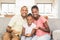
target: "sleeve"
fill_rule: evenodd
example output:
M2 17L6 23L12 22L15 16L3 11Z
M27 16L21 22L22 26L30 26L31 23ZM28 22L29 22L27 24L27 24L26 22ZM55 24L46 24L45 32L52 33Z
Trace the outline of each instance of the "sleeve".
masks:
M42 16L41 19L42 23L44 23L48 20Z
M34 23L33 28L36 29L36 25Z
M21 25L24 27L22 28L25 28L25 24Z
M16 21L16 17L14 16L10 21L8 25L8 26L13 27Z

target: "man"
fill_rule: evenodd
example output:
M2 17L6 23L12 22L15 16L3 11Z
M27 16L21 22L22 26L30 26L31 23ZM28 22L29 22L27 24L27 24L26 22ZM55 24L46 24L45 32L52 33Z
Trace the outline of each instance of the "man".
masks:
M11 20L8 25L7 30L6 28L6 33L4 33L3 38L3 40L19 40L20 39L19 36L21 36L22 32L22 25L25 21L26 23L26 17L28 12L28 8L25 6L23 6L20 11L21 13L21 15L15 15Z
M31 8L33 17L34 17L34 23L35 23L37 27L36 28L36 34L33 38L32 40L50 40L50 31L49 27L47 23L47 18L46 20L43 16L39 15L39 10L37 6L36 5Z

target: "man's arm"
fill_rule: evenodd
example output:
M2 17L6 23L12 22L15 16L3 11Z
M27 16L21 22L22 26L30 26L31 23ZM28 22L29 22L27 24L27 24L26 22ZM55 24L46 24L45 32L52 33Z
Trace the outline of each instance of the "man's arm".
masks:
M6 29L7 32L11 32L12 31L11 28L11 26L12 28L14 24L15 26L16 19L15 15L14 17L12 17L9 23L7 28Z
M46 32L50 33L50 30L48 25L46 21L44 24L43 22L43 24L45 28L42 28L40 27L38 28Z
M22 35L25 36L25 28L23 27L22 31Z

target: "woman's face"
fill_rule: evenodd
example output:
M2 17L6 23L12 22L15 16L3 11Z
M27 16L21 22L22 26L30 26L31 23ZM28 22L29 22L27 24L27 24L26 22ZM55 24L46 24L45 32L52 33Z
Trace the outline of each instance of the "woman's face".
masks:
M32 11L33 17L36 18L37 18L39 14L39 10L38 10L35 8L33 8Z

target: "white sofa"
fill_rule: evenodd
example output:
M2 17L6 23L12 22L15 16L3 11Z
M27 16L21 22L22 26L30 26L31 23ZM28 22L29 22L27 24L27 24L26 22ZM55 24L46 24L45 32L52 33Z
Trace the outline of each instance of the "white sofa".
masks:
M3 34L6 30L6 26L7 27L10 20L10 18L0 17L0 40L1 40ZM48 19L48 23L49 27L52 32L55 30L59 30L60 28L60 19ZM53 33L53 35L54 35L54 34ZM59 34L59 36L60 36L60 35Z

